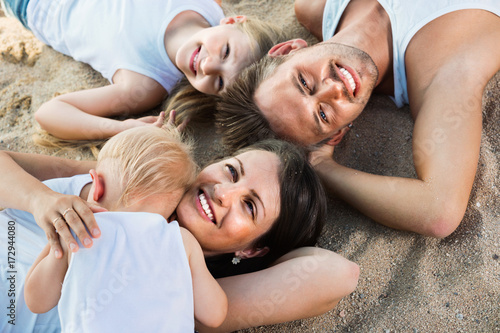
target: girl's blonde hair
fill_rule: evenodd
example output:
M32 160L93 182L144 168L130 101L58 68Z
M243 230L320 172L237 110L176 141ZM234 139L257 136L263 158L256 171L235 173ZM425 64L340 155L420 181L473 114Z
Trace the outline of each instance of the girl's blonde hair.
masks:
M147 126L130 129L122 132L109 139L100 152L98 156L96 169L105 167L110 174L115 176L121 182L122 195L118 203L127 206L131 200L142 200L153 195L172 192L179 189L187 189L194 181L197 174L198 168L192 156L192 144L182 140L178 131L171 128L160 128Z

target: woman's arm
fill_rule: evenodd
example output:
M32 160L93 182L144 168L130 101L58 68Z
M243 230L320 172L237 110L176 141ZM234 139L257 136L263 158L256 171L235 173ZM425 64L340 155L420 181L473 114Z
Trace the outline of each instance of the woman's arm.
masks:
M51 249L48 243L29 270L26 277L24 289L24 295L26 304L31 311L35 313L43 313L47 312L57 305L61 295L61 290L63 281L68 268L70 254L65 245L63 247L64 251L62 260L56 259L53 253L50 256Z
M331 251L319 248L310 247L295 250L282 257L275 265L267 269L252 273L218 279L219 283L226 293L229 303L228 313L225 321L219 328L211 330L197 322L197 329L201 332L226 332L263 325L268 325L316 316L331 310L343 297L349 294L356 288L359 274L359 269L356 264Z
M39 181L51 178L66 177L84 173L95 167L95 161L77 161L42 155L18 153L5 151L0 151L0 182L3 186L0 190L0 206L7 208L13 208L22 210L32 213L39 226L45 231L51 247L55 254L60 257L62 253L59 239L52 221L59 217L65 218L56 220L57 231L62 239L70 248L77 250L78 246L69 229L68 225L73 229L82 243L87 247L92 247L92 242L86 230L85 226L93 232L93 237L98 237L100 233L99 228L94 218L92 211L103 211L103 209L91 204L77 196L60 194L51 190ZM63 214L69 208L74 209L68 213Z
M150 116L137 119L128 119L123 121L107 118L114 116L129 116L149 110L161 103L167 94L164 88L154 80L146 76L127 70L120 70L113 76L114 84L97 88L73 92L59 96L43 104L35 114L36 119L43 129L57 137L70 140L87 140L108 138L128 128L152 124L156 121L156 117Z
M217 327L221 325L226 317L228 307L228 303L226 295L221 287L209 272L205 262L202 250L199 244L192 234L187 229L181 228L181 232L192 275L194 302L194 314L197 321L208 327Z

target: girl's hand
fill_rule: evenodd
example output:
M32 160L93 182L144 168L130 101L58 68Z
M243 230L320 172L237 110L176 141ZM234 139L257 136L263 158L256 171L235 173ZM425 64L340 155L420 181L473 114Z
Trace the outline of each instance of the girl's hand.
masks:
M55 192L51 192L33 199L32 213L39 226L45 231L50 247L54 252L56 258L61 258L63 253L59 240L59 236L73 253L79 249L76 241L70 232L70 228L74 231L82 244L87 248L91 247L93 243L92 237L96 238L100 237L100 230L94 218L93 212L102 212L107 210L99 206L89 203L77 196L71 195L66 195ZM87 230L91 232L92 238L87 231Z
M146 116L141 118L133 119L127 119L123 121L123 130L143 126L157 126L158 128L158 123L164 119L160 119L160 116Z

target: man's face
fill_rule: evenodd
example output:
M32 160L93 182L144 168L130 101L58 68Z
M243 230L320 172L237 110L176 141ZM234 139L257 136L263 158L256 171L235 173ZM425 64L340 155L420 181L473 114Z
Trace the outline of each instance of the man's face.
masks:
M271 125L271 129L280 136L304 145L315 144L330 137L355 119L362 111L370 97L378 78L378 71L372 59L363 51L342 44L326 43L321 43L314 46L299 50L289 55L287 60L277 68L275 72L257 88L254 98L257 105Z

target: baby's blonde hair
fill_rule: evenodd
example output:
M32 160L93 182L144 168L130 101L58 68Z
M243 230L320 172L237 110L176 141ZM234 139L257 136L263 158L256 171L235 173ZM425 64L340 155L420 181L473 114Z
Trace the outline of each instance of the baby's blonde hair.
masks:
M105 167L120 183L123 190L117 204L129 205L131 200L142 200L152 195L167 193L180 189L186 190L194 181L197 174L198 168L192 157L192 144L182 139L180 133L175 129L165 127L161 128L146 126L126 130L114 136L105 144L98 155L96 169Z

